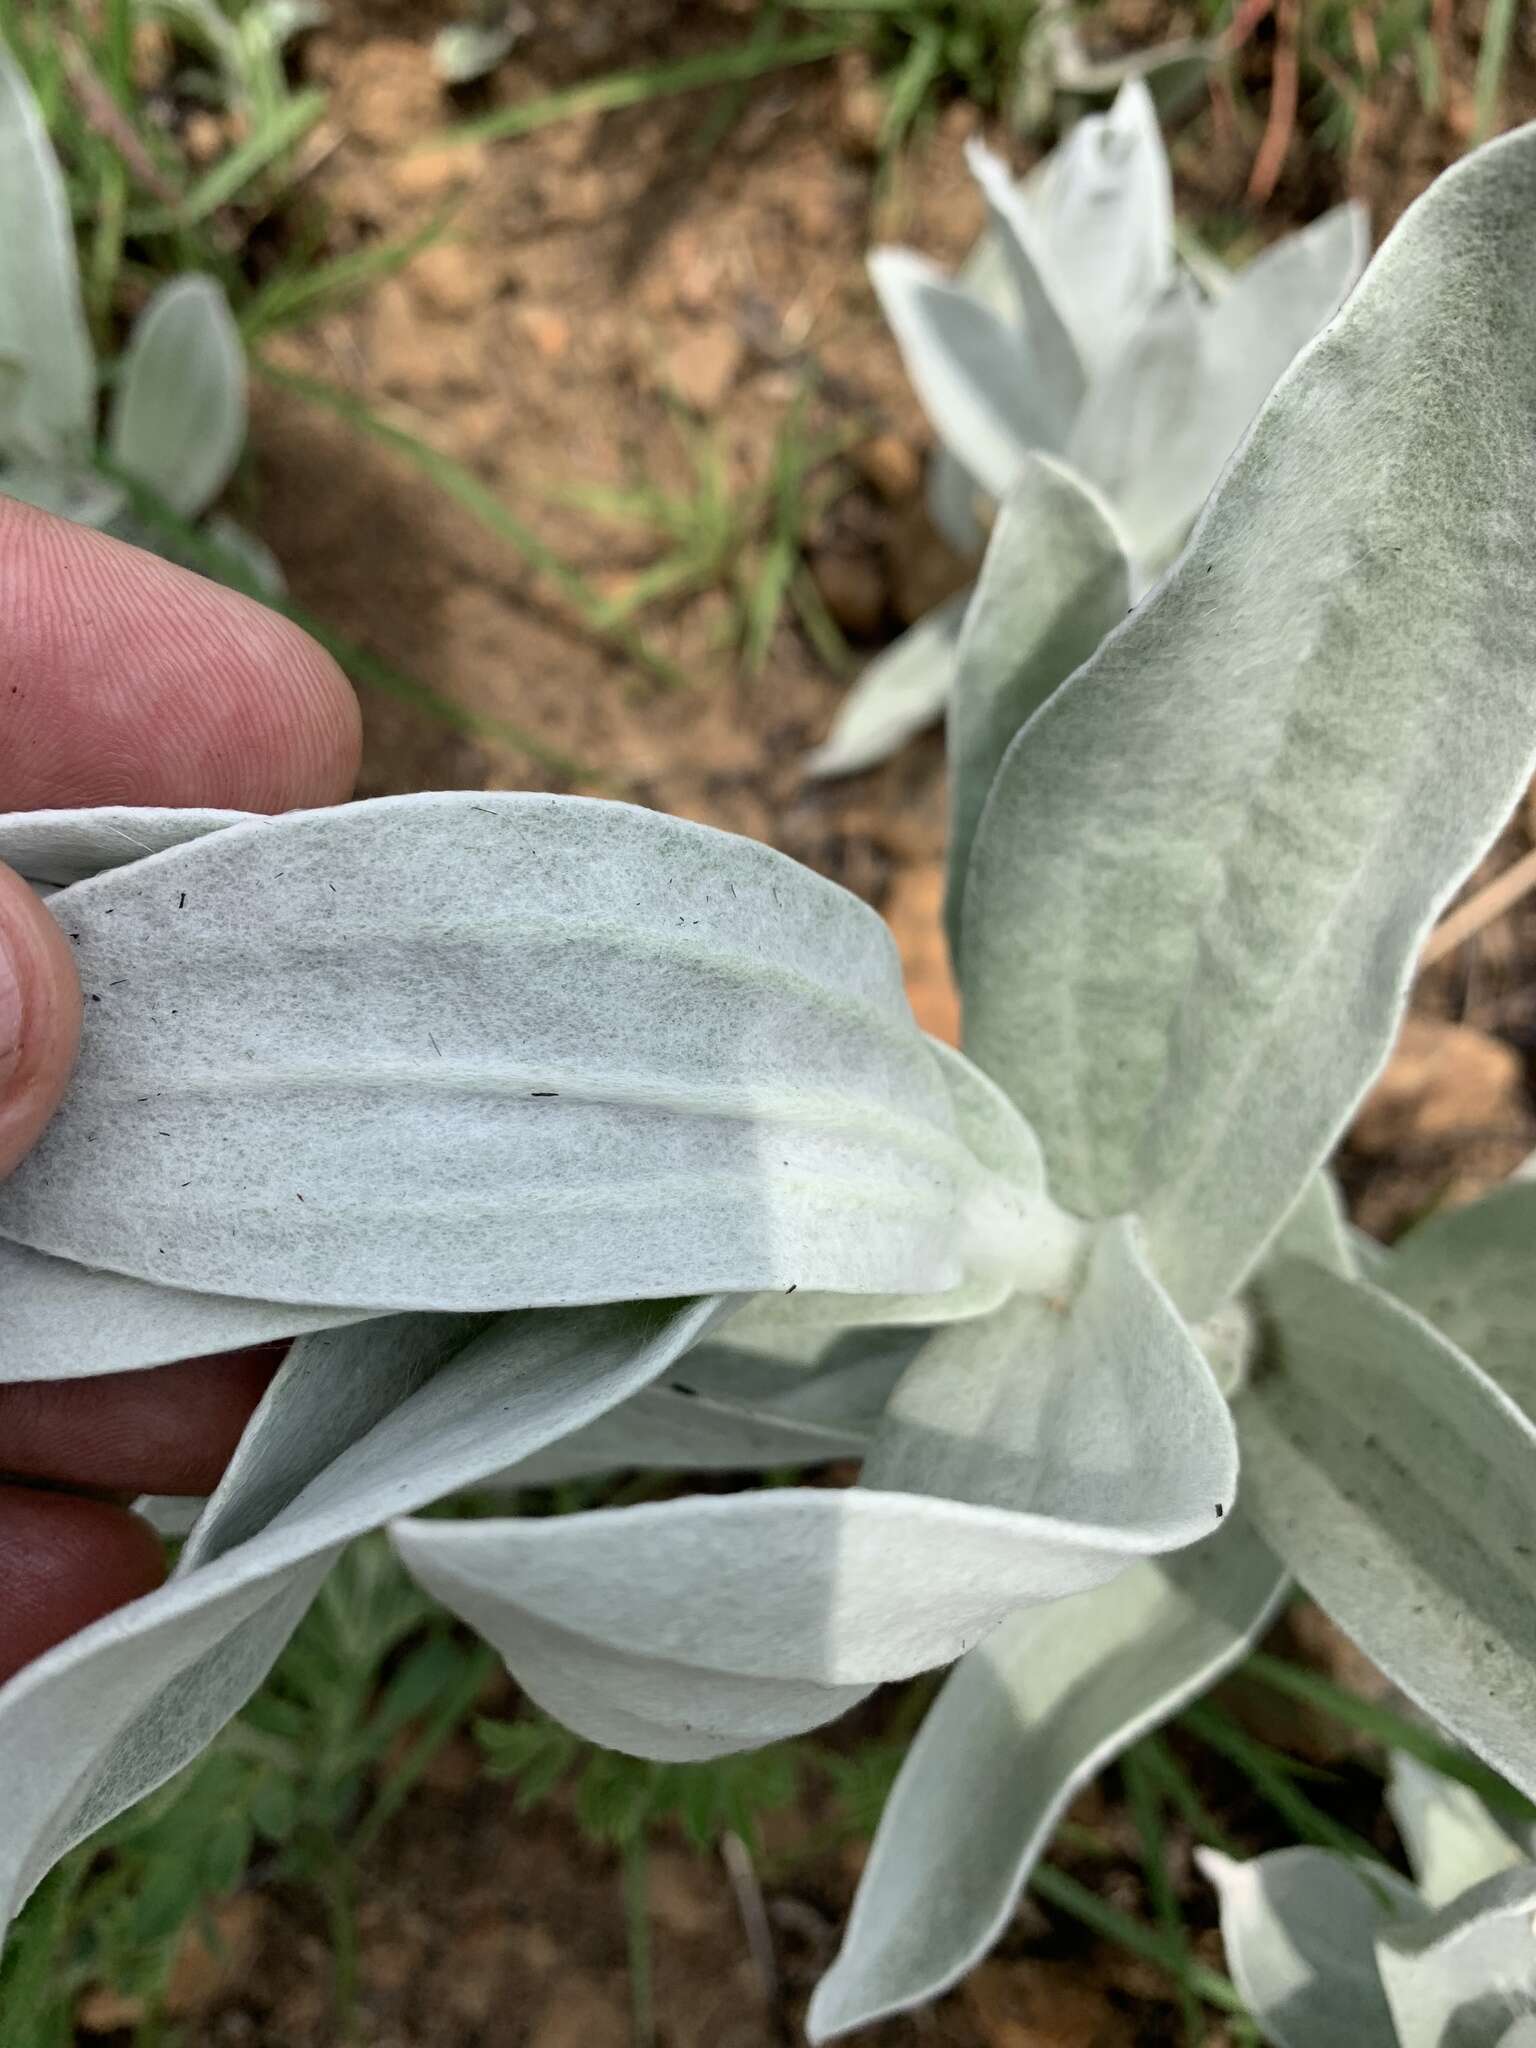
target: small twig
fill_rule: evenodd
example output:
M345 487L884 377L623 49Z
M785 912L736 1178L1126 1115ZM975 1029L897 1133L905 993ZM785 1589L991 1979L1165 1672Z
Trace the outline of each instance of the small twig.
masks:
M1235 11L1224 38L1226 53L1231 54L1241 48L1257 28L1273 10L1274 0L1244 0Z
M1270 108L1266 129L1252 168L1247 195L1253 204L1264 204L1271 198L1281 173L1295 127L1299 95L1299 0L1277 0L1277 33L1272 72Z
M626 1837L621 1848L622 1889L631 2000L631 2048L655 2048L651 1926L648 1878L648 1846L642 1826Z
M721 1838L720 1853L734 1892L748 1947L765 2004L774 2007L778 1996L778 1976L771 1930L761 1887L751 1853L739 1834L728 1832Z
M68 87L87 126L114 150L138 184L166 206L176 206L181 195L155 164L129 120L94 67L84 47L74 35L66 33L59 37L58 47Z
M1536 848L1532 848L1445 918L1432 932L1419 957L1420 970L1436 963L1500 916L1536 886Z

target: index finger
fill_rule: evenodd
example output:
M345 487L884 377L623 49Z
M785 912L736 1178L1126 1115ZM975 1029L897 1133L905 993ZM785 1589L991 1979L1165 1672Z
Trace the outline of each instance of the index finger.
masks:
M259 604L120 541L0 497L0 810L127 804L277 811L341 802L352 790L360 749L359 709L346 679L328 655L289 621Z

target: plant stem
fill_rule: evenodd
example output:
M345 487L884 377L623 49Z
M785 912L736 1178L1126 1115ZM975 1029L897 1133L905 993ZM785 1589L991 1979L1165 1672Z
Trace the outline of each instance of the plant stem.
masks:
M648 1892L648 1849L643 1826L634 1828L622 1845L622 1878L625 1924L631 1996L631 2048L655 2048L651 1934Z

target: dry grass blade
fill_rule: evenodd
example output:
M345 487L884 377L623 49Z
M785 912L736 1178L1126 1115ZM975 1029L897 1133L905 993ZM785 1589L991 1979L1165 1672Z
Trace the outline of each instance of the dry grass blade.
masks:
M1451 913L1434 929L1420 955L1419 966L1421 970L1435 964L1505 913L1536 886L1536 848L1533 848Z
M1264 204L1271 198L1279 179L1295 128L1299 94L1299 51L1300 17L1299 0L1280 0L1276 11L1277 31L1268 122L1249 178L1248 197L1255 204Z

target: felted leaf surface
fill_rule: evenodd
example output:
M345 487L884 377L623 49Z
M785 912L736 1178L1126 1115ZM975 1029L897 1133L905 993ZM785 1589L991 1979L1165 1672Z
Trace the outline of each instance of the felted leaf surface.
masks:
M1194 281L1182 274L1171 279L1097 371L1066 446L1065 460L1112 501L1140 573L1135 594L1139 599L1150 575L1165 565L1172 548L1163 545L1170 530L1176 547L1196 506L1170 519L1169 504L1183 505L1188 493L1183 479L1171 477L1165 456L1183 427L1195 416L1202 376L1200 338L1206 308ZM1231 451L1230 439L1217 460Z
M675 1372L521 1466L497 1476L497 1487L548 1486L573 1478L626 1468L744 1471L862 1456L896 1381L926 1336L926 1331L882 1328L834 1336L817 1365L773 1365L760 1354L737 1350L726 1341L695 1347Z
M1050 157L1038 185L1038 208L1058 299L1076 339L1080 357L1092 372L1109 358L1140 312L1166 287L1173 270L1173 216L1171 176L1153 99L1141 79L1125 83L1107 114L1081 120Z
M374 1311L333 1306L305 1307L167 1288L49 1256L0 1238L0 1382L81 1378L160 1365L364 1320Z
M1231 1507L1237 1481L1237 1448L1229 1410L1201 1350L1148 1269L1132 1221L1122 1219L1100 1226L1084 1249L1081 1277L1069 1296L1016 1295L990 1316L946 1326L929 1339L895 1389L864 1467L863 1484L1057 1517L1065 1525L1091 1517L1113 1548L1123 1536L1125 1556L1180 1547L1210 1532Z
M1499 2048L1516 2020L1536 2014L1536 1871L1528 1865L1487 1878L1428 1919L1405 1926L1384 1928L1376 1939L1376 1956L1401 2048Z
M1380 1284L1426 1318L1475 1359L1532 1420L1536 1420L1536 1183L1519 1179L1477 1201L1432 1217L1401 1238L1385 1263Z
M868 664L839 706L826 740L806 757L804 773L814 780L855 774L884 760L941 716L952 688L955 659L970 593L969 587L925 615Z
M978 515L979 486L949 450L940 445L932 454L928 463L925 481L925 500L929 516L936 529L957 553L963 556L979 555L985 546L986 532Z
M106 528L114 522L125 502L122 488L89 465L84 457L26 461L6 466L2 471L5 496L60 518L96 528ZM5 437L0 428L0 446Z
M1059 419L1057 446L1082 401L1087 383L1083 360L1049 282L1050 260L1038 197L1014 180L1002 160L975 139L966 146L966 163L986 199L991 234L1008 272L1022 326L1023 360L1019 368L1039 384L1044 402Z
M65 1642L0 1688L0 1759L6 1827L0 1835L0 1928L60 1855L192 1759L260 1683L342 1545L387 1519L474 1483L638 1391L709 1327L714 1303L614 1307L500 1318L467 1341L460 1318L411 1316L304 1340L283 1374L283 1394L269 1397L258 1442L241 1454L237 1479L211 1504L199 1546L207 1561Z
M1352 1238L1339 1187L1330 1169L1322 1166L1311 1178L1274 1239L1271 1255L1277 1259L1288 1257L1310 1260L1343 1279L1356 1277L1360 1267L1359 1247Z
M72 939L87 998L81 1065L39 1147L0 1189L0 1236L87 1264L198 1291L287 1302L461 1310L786 1287L941 1294L1007 1257L1023 1207L959 1140L944 1078L907 1009L896 952L881 921L852 897L764 846L625 805L538 795L425 794L235 826L61 891L48 906Z
M86 458L94 439L95 367L81 301L69 200L37 101L18 63L0 39L0 368L9 373L0 378L0 458Z
M1363 1866L1333 1852L1296 1846L1240 1863L1207 1849L1195 1852L1201 1869L1217 1890L1229 1970L1266 2039L1278 2048L1399 2048L1377 1967L1372 1947L1378 1931L1394 1918L1423 1912L1414 1892L1386 1865Z
M947 718L950 813L945 919L953 954L959 945L961 901L970 850L986 797L1008 746L1030 717L1124 617L1130 605L1130 568L1107 508L1070 472L1045 456L1027 455L999 514L964 618Z
M1235 1407L1243 1458L1244 1499L1263 1534L1314 1596L1400 1688L1525 1792L1536 1790L1536 1579L1536 1427L1493 1381L1420 1317L1376 1289L1288 1260L1265 1272L1258 1291L1267 1333L1264 1356Z
M123 359L108 422L108 450L123 472L153 489L183 519L195 518L221 493L238 460L246 438L246 368L243 344L222 288L211 278L188 273L174 278L154 292L134 326Z
M1536 395L1536 333L1524 312L1536 290L1536 130L1524 129L1463 160L1406 214L1337 321L1290 370L1265 406L1173 573L1016 739L993 786L972 853L963 941L967 1050L1012 1093L1041 1136L1057 1198L1080 1214L1143 1213L1159 1270L1182 1309L1196 1321L1235 1289L1336 1137L1388 1050L1421 936L1525 787L1533 749L1536 607L1529 602L1536 479L1527 444Z
M91 809L45 810L0 814L0 859L30 881L60 888L231 826L263 822L253 814L238 811L105 806Z
M1101 1588L1012 1616L956 1665L904 1761L864 1868L841 1950L812 1999L807 2028L817 2042L925 2002L951 1986L985 1955L1010 1920L1039 1855L1075 1791L1127 1746L1197 1696L1243 1656L1277 1607L1286 1583L1282 1569L1238 1512L1213 1536L1172 1558L1138 1563Z
M877 248L869 257L869 272L908 375L938 435L985 490L998 499L1006 494L1021 457L1030 448L1060 449L1067 423L1056 414L1048 391L1032 381L1017 332L927 258L901 247Z
M970 1280L940 1296L907 1293L884 1296L840 1294L796 1289L749 1298L732 1321L732 1342L753 1342L770 1352L804 1355L803 1346L836 1330L907 1324L933 1325L968 1319L999 1307L1020 1285L1051 1293L1071 1286L1079 1233L1047 1197L1042 1157L1034 1134L1001 1089L954 1048L931 1037L927 1042L948 1091L956 1128L972 1157L1014 1193L1024 1212L1008 1224L1005 1256L995 1263L982 1262Z
M1520 1861L1520 1851L1469 1787L1451 1780L1403 1752L1393 1754L1386 1801L1405 1848L1420 1896L1431 1910L1438 1910L1487 1878L1507 1870Z
M1352 202L1274 244L1236 274L1214 302L1176 291L1168 295L1103 370L1088 393L1069 451L1071 459L1111 495L1142 560L1156 570L1172 559L1261 403L1298 353L1337 311L1365 267L1370 249L1368 217Z
M1201 1358L1132 1255L1124 1225L1106 1226L1079 1301L1041 1324L1017 1303L930 1340L903 1382L952 1392L954 1434L910 1397L896 1432L888 1410L861 1485L847 1490L784 1488L531 1520L400 1523L392 1533L403 1560L421 1582L500 1649L520 1685L546 1710L593 1741L668 1761L706 1757L792 1735L832 1718L880 1683L954 1660L1016 1609L1101 1585L1137 1559L1195 1541L1216 1526L1236 1478L1228 1417ZM966 1366L1006 1411L1002 1444L976 1440ZM924 1361L942 1346L947 1371L929 1376Z

